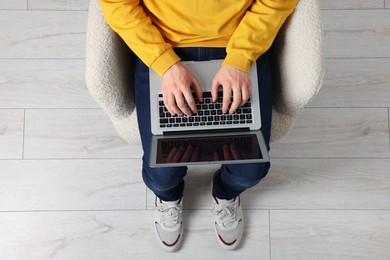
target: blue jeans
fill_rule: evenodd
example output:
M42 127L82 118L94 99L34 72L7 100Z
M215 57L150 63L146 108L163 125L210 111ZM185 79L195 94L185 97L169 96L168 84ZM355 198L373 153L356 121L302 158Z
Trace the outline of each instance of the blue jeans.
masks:
M144 153L143 157L142 176L147 187L154 192L156 196L166 201L173 201L182 197L184 187L184 183L183 179L187 172L187 167L171 167L153 168L149 167L151 136L149 93L149 69L141 60L137 59L135 67L136 104L139 129ZM214 192L217 197L221 199L231 199L237 196L247 189L256 185L262 178L266 176L270 167L270 162L265 163L241 164L230 164L222 165L215 179L214 186ZM257 64L262 124L262 132L269 150L270 131L271 129L272 97L272 89L271 74L268 53L266 53L257 60ZM190 48L176 48L175 51L182 60L192 60L197 61L217 59L223 59L226 55L225 48L202 48L192 47Z

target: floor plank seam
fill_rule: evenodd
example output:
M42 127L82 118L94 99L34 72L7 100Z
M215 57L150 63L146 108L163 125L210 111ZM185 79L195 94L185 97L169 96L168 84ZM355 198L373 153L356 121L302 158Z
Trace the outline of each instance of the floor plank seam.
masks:
M269 259L272 260L272 243L271 228L271 210L268 210L268 219L269 231L268 229L269 233Z

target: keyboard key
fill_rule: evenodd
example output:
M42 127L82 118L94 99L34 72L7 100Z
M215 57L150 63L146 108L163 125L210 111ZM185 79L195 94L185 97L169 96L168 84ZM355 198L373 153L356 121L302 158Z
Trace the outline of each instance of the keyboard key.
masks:
M208 98L212 96L211 93L212 92L203 92L203 98Z

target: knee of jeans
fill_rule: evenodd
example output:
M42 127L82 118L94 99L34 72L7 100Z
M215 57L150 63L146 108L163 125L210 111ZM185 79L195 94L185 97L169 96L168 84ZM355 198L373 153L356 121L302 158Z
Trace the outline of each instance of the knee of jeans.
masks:
M230 172L230 178L234 179L234 182L236 186L240 186L242 188L249 188L254 186L260 182L268 173L270 167L270 163L263 163L261 164L256 164L244 166L242 166L242 169L238 172Z
M183 184L182 183L186 172L185 170L174 170L166 168L158 168L152 169L143 169L143 178L145 183L148 188L155 192L163 192L172 190Z

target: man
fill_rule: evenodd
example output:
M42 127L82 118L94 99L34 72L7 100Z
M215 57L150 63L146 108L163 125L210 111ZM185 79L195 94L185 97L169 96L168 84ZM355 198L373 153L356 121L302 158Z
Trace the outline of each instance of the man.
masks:
M154 228L158 243L169 252L179 249L183 237L182 208L182 198L187 167L149 168L149 159L151 132L150 127L149 84L149 68L155 70L162 78L162 89L164 104L173 116L191 116L197 109L192 93L202 102L202 88L196 79L180 61L187 60L198 60L224 59L212 83L212 99L216 101L218 92L222 87L223 95L222 112L232 114L250 98L252 87L248 72L253 62L257 63L259 86L252 86L259 88L261 109L262 129L266 143L269 147L272 105L272 85L267 51L270 47L278 31L286 19L294 10L297 0L170 0L155 1L151 0L100 0L103 13L110 27L119 34L137 56L135 71L136 103L139 128L144 152L142 173L145 183L156 195L155 223ZM244 221L240 198L242 192L258 183L268 172L271 163L223 165L214 175L212 181L212 195L215 233L219 244L229 251L237 248L242 238Z

